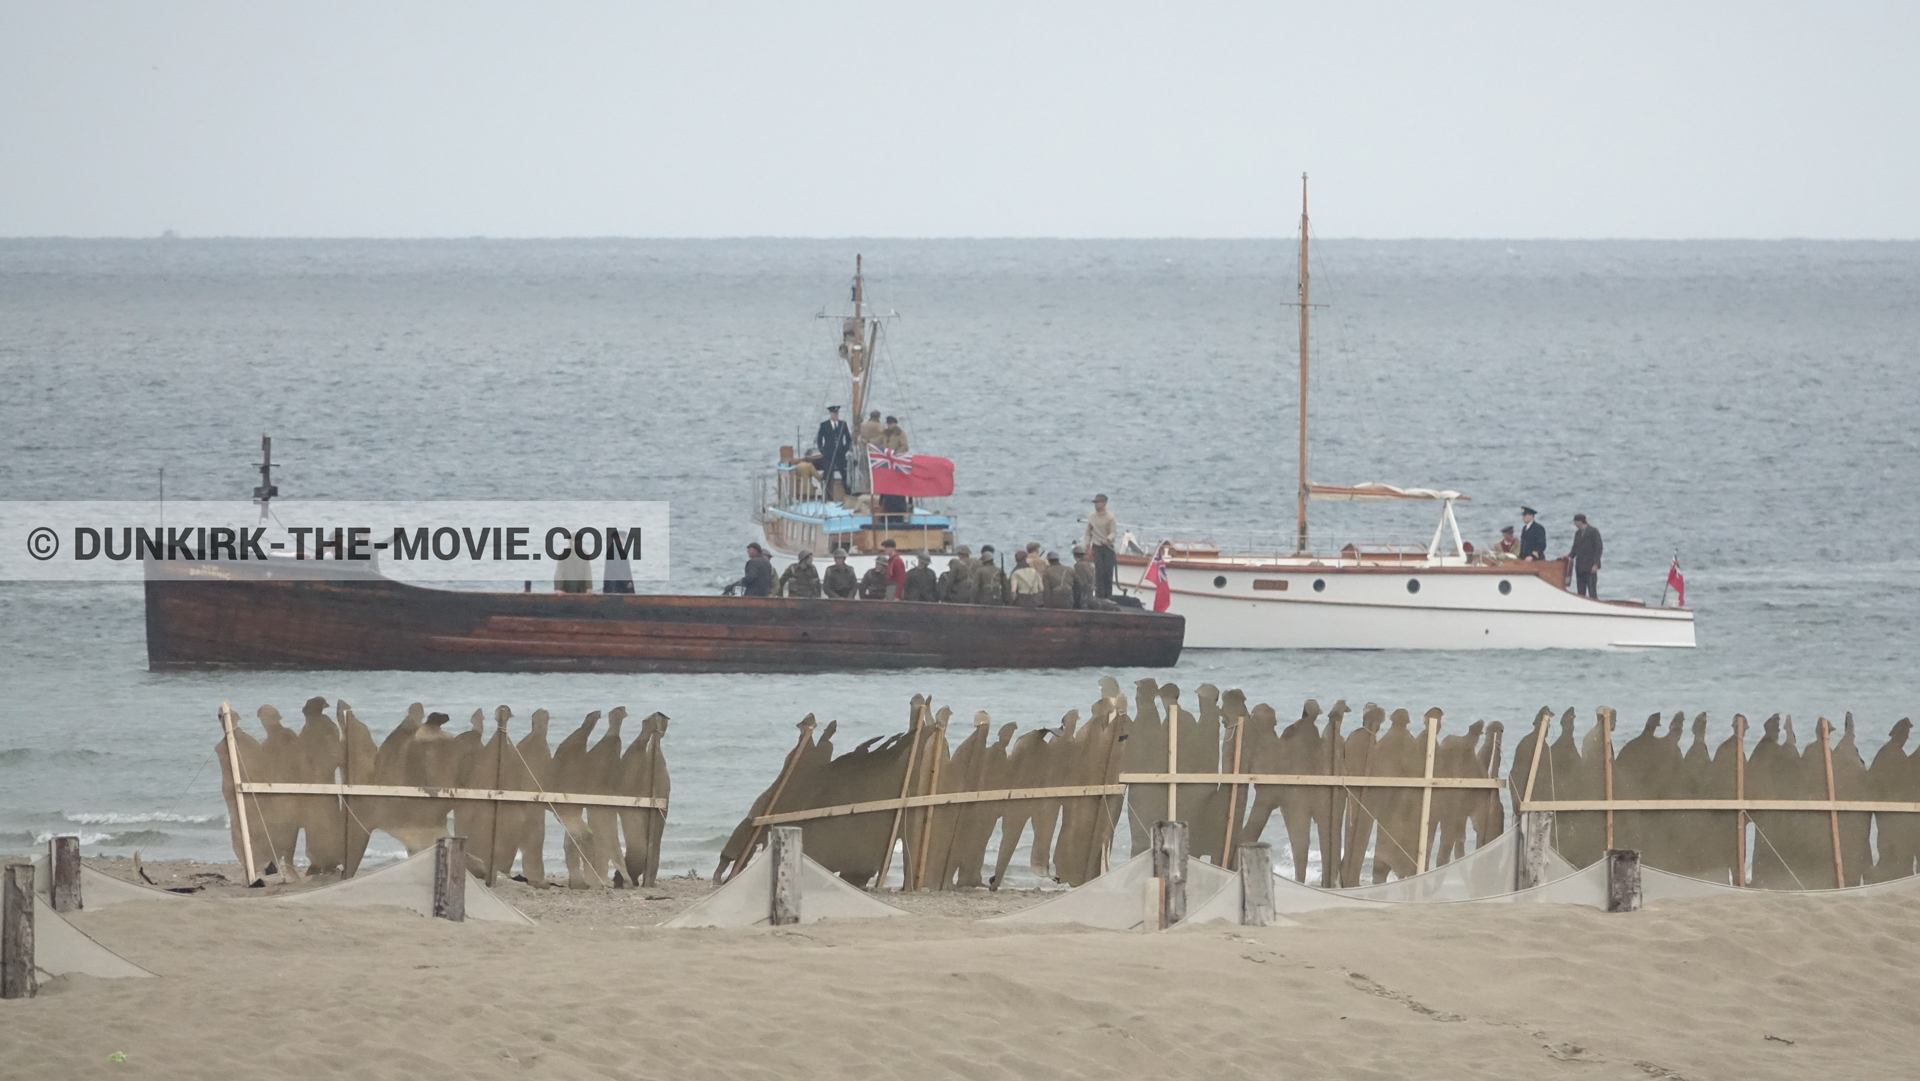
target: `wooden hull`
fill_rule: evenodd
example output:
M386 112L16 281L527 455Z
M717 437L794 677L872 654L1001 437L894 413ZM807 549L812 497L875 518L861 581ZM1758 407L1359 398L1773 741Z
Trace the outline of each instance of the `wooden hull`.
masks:
M520 672L783 672L921 668L1167 667L1178 661L1184 636L1184 619L1165 614L1034 609L912 603L653 595L464 592L416 587L371 574L331 581L284 580L262 572L240 573L202 566L191 580L150 570L145 587L149 665L155 671L225 668L256 669Z

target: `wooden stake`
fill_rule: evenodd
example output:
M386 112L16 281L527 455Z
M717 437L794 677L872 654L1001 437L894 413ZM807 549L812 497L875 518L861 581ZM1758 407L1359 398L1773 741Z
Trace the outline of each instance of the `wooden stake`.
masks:
M770 829L768 846L771 875L769 922L776 926L800 923L802 907L803 829L796 826L777 826Z
M1241 924L1248 926L1269 926L1275 918L1274 883L1271 845L1263 843L1238 846L1241 901Z
M1234 843L1237 835L1239 785L1230 783L1227 787L1229 796L1221 862L1223 869L1233 870ZM1233 745L1232 772L1238 774L1241 769L1243 734L1245 717L1235 719Z
M50 839L49 846L50 891L49 900L54 910L61 913L83 909L80 875L81 862L78 836L59 836Z
M1547 729L1550 713L1544 709L1536 721L1535 742L1532 753L1525 790L1518 811L1526 811L1526 805L1533 801L1540 760L1545 750Z
M1168 740L1168 774L1177 774L1181 772L1178 762L1178 718L1179 708L1177 700L1168 704L1166 720ZM1169 783L1167 817L1169 821L1178 820L1177 806L1178 800L1178 783Z
M1744 810L1736 814L1737 831L1736 836L1735 886L1744 888L1747 884L1747 818ZM1745 800L1745 751L1744 742L1746 723L1744 715L1736 714L1734 721L1736 744L1735 774L1736 786L1735 799Z
M219 709L219 717L223 726L224 736L232 778L235 785L236 809L239 816L239 827L241 835L243 860L249 886L258 881L251 843L250 831L246 809L246 795L234 731L234 715L228 703L223 701Z
M1826 795L1829 802L1836 799L1835 784L1830 740L1831 722L1822 716L1818 723L1824 762ZM1844 870L1837 810L1829 810L1829 820L1834 866L1836 877L1836 888L1844 888L1848 885Z
M494 887L496 874L495 855L497 844L499 800L489 802L490 816L485 864L485 884L490 888ZM492 787L497 791L502 785L504 753L509 742L504 724L497 727L500 744L496 747L495 766Z
M1637 850L1607 849L1606 854L1608 882L1607 911L1611 913L1636 911L1641 907L1642 887L1640 868L1640 854Z
M1322 888L1335 888L1341 884L1342 845L1340 829L1343 788L1330 786L1327 790L1327 828L1322 839ZM1329 714L1325 732L1327 773L1336 776L1340 774L1342 765L1340 751L1339 712Z
M921 710L912 720L910 726L910 749L899 797L903 800L909 795L920 744L924 718L928 708L924 701ZM904 805L896 809L879 872L873 885L876 890L884 888L887 874L889 873L894 847L900 835L900 829L905 809ZM907 867L903 864L903 891L909 887Z
M0 999L32 998L35 993L34 934L34 870L30 863L7 864L0 880Z
M1172 927L1185 919L1187 910L1187 890L1188 825L1184 822L1162 821L1155 824L1151 835L1153 877L1165 882L1162 906L1161 929Z
M468 875L465 850L467 838L456 836L441 836L435 841L433 916L455 922L463 922L465 917L465 886Z
M778 802L806 746L813 729L810 725L802 724L799 738L787 757L766 808L767 813L776 812ZM759 839L762 826L756 823L745 846L733 867L729 869L726 881L731 881L747 865Z
M1543 884L1546 879L1550 841L1554 819L1554 811L1527 811L1521 813L1522 839L1522 855L1516 866L1517 872L1516 889L1526 889Z
M928 865L930 861L931 829L936 811L932 805L922 811L923 816L920 842L916 847L914 865L913 888L916 892L925 888ZM930 752L931 764L927 795L937 794L943 758L936 750L945 748L945 725L936 723L930 726L932 737L941 746Z
M1600 712L1600 718L1603 730L1603 746L1604 798L1610 802L1613 800L1613 730L1614 710L1602 706ZM1614 811L1610 808L1606 811L1605 826L1605 847L1610 850L1614 847Z
M1427 786L1423 788L1417 858L1416 874L1426 870L1429 847L1430 820L1438 723L1438 718L1429 713L1425 719L1426 731L1425 765L1424 776Z

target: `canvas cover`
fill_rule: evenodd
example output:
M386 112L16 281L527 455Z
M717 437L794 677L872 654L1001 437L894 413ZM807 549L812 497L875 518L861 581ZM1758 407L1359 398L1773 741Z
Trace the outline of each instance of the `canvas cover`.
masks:
M678 929L708 927L736 928L763 925L769 923L772 887L772 864L764 848L747 866L717 890L659 926ZM827 919L883 918L908 915L905 911L884 903L853 886L804 854L800 884L800 923L812 923Z

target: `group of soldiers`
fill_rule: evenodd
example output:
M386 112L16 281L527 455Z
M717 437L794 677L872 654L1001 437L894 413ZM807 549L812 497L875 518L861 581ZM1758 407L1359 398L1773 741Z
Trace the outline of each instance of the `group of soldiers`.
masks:
M1012 573L1001 568L992 545L983 545L977 558L966 544L958 547L943 572L935 574L930 553L916 553L914 567L908 568L891 541L886 541L872 568L859 576L847 562L847 551L836 547L824 575L815 564L811 551L801 550L796 561L776 578L768 596L856 600L902 600L935 603L1001 605L1041 608L1089 608L1112 604L1096 596L1096 570L1083 545L1073 546L1073 565L1063 564L1057 552L1042 552L1039 542L1032 542L1014 555Z
M661 746L669 718L657 712L644 718L635 737L623 748L620 734L628 710L618 706L606 714L604 736L592 739L603 715L595 710L553 749L548 744L549 711L533 711L529 732L515 742L507 731L512 709L498 705L489 736L483 710L475 709L465 731L447 732L450 716L415 703L379 745L343 699L329 718L327 699L316 696L305 703L300 730L289 728L273 705L258 708L264 739L234 724L232 737L243 781L476 789L668 798L671 783ZM466 837L468 863L476 875L509 874L518 855L522 871L516 878L535 886L546 886L544 851L549 810L562 824L569 887L652 885L657 877L665 809L533 801L445 799L428 796L296 795L247 793L245 818L255 867L293 876L296 847L304 834L308 874L355 874L374 830L386 832L414 855L450 833ZM236 856L247 859L235 775L225 733L217 745Z

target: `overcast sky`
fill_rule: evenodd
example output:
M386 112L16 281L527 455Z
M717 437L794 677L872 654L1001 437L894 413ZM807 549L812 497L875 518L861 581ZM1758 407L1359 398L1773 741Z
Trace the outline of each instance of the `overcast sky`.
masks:
M489 236L1284 236L1295 228L1299 173L1314 174L1316 231L1330 237L1920 237L1920 3L1294 4L932 3L100 3L0 1L0 235Z

